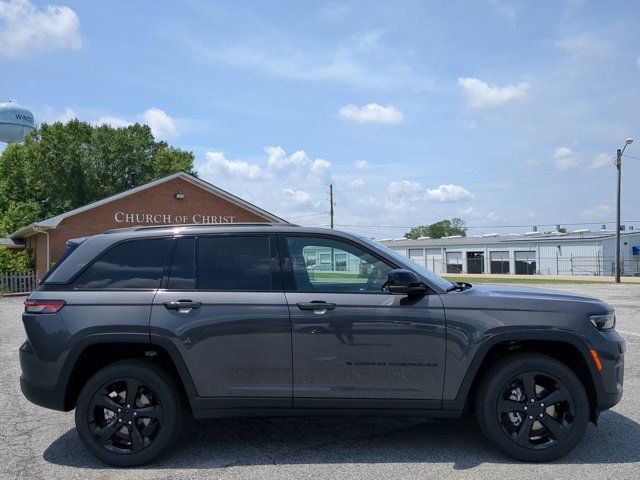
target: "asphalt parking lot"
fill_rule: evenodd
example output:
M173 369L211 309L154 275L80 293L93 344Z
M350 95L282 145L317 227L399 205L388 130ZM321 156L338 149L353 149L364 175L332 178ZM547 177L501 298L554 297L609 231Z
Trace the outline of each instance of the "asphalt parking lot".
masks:
M169 454L156 463L140 469L120 470L105 466L89 455L81 445L73 425L73 412L63 413L40 408L26 401L20 392L17 350L24 338L20 316L24 297L0 298L1 415L0 420L0 478L59 479L82 478L138 479L213 478L272 478L280 480L291 478L403 479L446 478L581 479L640 479L640 285L580 285L545 287L597 296L610 303L617 309L619 330L627 340L625 394L621 403L601 416L598 428L590 424L583 440L572 453L554 464L532 465L515 462L499 453L484 439L472 418L457 420L434 420L399 418L231 419L190 423Z

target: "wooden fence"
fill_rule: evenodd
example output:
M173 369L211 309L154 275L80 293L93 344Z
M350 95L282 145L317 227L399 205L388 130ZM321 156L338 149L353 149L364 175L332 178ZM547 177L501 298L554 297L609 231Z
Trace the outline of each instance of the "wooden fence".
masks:
M37 285L35 272L25 272L23 273L0 273L0 293L27 293L33 291Z

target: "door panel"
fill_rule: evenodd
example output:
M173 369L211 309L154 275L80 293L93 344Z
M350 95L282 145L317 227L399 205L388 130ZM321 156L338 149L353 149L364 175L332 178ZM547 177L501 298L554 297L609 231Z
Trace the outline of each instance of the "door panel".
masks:
M387 275L394 265L357 242L330 236L282 235L279 240L286 294L292 321L293 335L293 383L294 407L332 406L338 408L364 407L371 408L385 408L403 401L411 403L411 408L439 408L443 386L446 334L444 311L439 295L425 295L416 299L388 293L384 288Z
M290 407L292 403L291 327L288 309L282 287L275 236L261 234L221 234L177 238L168 275L155 298L151 313L150 334L164 336L173 342L181 354L189 370L200 397L216 397L209 404L222 407L237 406L261 406Z
M284 399L282 406L291 406L291 339L288 309L283 292L185 292L159 291L154 300L151 317L151 334L163 335L171 340L181 353L193 379L199 396L246 397L280 397ZM164 302L174 302L180 300L189 300L202 303L200 307L186 312L165 307Z
M440 400L442 392L445 350L445 323L442 305L437 295L428 295L417 301L410 301L407 297L387 294L317 294L286 292L293 324L294 385L295 406L301 406L303 398L417 399ZM312 311L299 309L297 303L320 301L336 304L334 309ZM347 407L352 402L343 402Z

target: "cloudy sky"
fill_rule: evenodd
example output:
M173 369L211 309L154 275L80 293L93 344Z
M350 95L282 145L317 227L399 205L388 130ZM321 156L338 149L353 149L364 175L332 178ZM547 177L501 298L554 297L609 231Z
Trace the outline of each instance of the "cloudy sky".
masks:
M117 126L139 121L149 124L156 136L195 153L200 177L292 221L307 225L328 225L328 183L334 183L337 226L379 237L400 236L411 226L458 215L472 227L471 233L526 231L528 226L594 222L593 228L615 220L615 170L610 159L628 136L638 137L623 160L623 221L640 223L640 5L635 1L602 2L593 0L518 2L504 0L450 1L252 2L162 1L110 2L0 0L0 100L12 99L31 108L40 122L74 118Z

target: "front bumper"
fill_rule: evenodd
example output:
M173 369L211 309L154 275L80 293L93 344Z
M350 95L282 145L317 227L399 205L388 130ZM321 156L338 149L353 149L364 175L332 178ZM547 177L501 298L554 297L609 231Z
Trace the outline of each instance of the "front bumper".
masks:
M595 374L600 376L600 388L597 388L597 400L596 411L600 412L611 408L620 402L623 395L624 373L624 356L626 349L626 344L623 338L615 330L602 335L606 338L606 343L602 343L595 347L602 361L603 369Z

